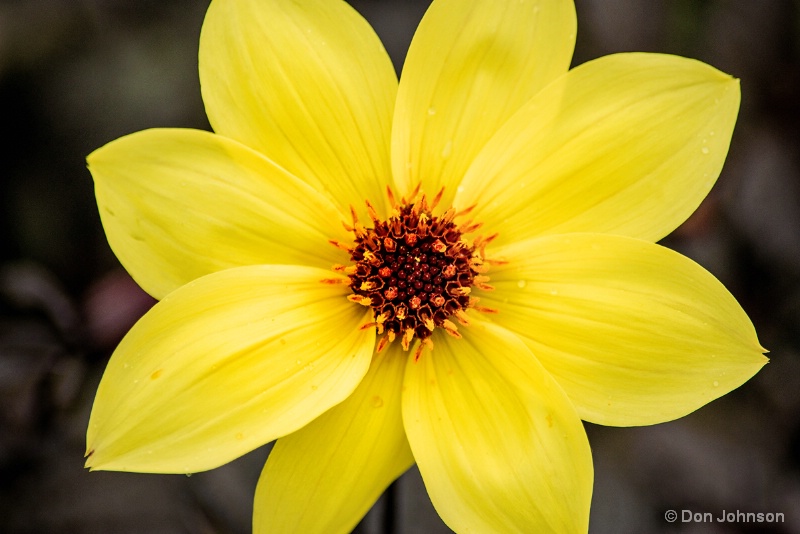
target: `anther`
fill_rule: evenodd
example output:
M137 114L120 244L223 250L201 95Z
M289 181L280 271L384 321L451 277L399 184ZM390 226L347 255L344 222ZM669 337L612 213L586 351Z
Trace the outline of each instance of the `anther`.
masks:
M390 206L395 207L397 206L397 203L395 199L394 194L391 188L392 187L387 186L386 190L389 203ZM377 218L376 221L377 223Z
M370 306L372 302L370 298L355 294L347 295L348 300L355 303L360 304L364 306Z
M332 270L343 274L350 275L356 274L357 270L357 266L353 265L347 266L339 264L332 265Z
M376 224L380 222L380 220L374 207L369 201L370 200L366 200L367 211L368 215L372 220L374 224Z
M454 313L454 317L455 316L459 322L459 323L465 326L469 326L470 322L469 318L464 311L459 309Z
M340 279L324 279L320 280L321 283L329 285L340 285L338 284L349 285L350 281L346 279L342 279L338 278Z
M447 334L451 335L452 337L460 339L462 336L458 331L457 326L449 320L444 320L441 327L445 330Z
M443 195L444 191L444 187L442 187L435 196L431 203L430 209L432 210L436 208L438 205Z
M334 246L352 254L353 250L353 249L342 243L336 240L329 240L328 242Z
M420 358L424 348L428 348L431 352L433 349L433 343L430 338L424 338L421 342L417 347L415 351L414 358L414 363L418 362Z
M391 341L389 338L390 337L390 333L381 338L378 342L377 346L376 347L376 353L381 353Z
M414 336L414 329L409 328L404 331L401 343L403 350L409 350L410 344Z

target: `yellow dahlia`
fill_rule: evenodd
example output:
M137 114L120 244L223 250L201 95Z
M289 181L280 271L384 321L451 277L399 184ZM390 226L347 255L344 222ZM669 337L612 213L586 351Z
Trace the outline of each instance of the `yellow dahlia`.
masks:
M277 438L255 492L255 532L347 533L386 487L416 461L440 517L456 532L586 532L594 474L582 419L604 425L648 425L681 417L744 383L766 363L752 324L735 300L713 276L685 257L655 244L694 212L721 172L741 99L737 80L701 62L668 55L635 53L606 56L568 71L577 29L572 0L434 0L414 36L399 83L388 57L369 25L342 0L213 0L203 24L198 61L203 98L214 133L184 129L151 129L115 140L88 156L102 221L112 248L134 279L159 301L120 342L100 383L87 432L87 465L93 469L184 474L212 469Z

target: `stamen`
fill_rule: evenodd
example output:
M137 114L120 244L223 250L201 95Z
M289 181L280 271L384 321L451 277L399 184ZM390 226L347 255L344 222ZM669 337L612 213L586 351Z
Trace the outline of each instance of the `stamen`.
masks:
M445 320L441 326L447 333L453 337L459 339L463 337L458 331L457 326L449 320Z
M396 207L397 203L395 199L394 194L391 188L392 187L387 186L386 191L387 189L387 194L389 202L390 207Z
M367 200L366 199L366 203L368 215L372 220L374 224L376 224L380 222L380 220L375 209L371 203Z
M355 303L360 304L364 306L370 306L372 302L370 298L355 294L347 295L347 299Z
M422 352L424 348L428 348L430 352L433 351L433 341L429 338L425 338L420 343L415 351L414 358L414 363L418 362L421 356Z
M347 252L352 254L353 250L353 249L342 243L336 240L329 240L328 242L336 247L341 249Z
M431 210L435 209L438 205L443 195L444 191L444 187L442 187L435 196L431 204L430 208Z
M348 275L352 275L357 273L357 266L355 265L345 266L340 264L336 264L331 267L333 271L342 273Z
M470 206L456 213L455 213L454 217L461 217L466 215L473 211L477 204L474 204Z
M457 319L461 325L468 326L470 325L470 321L469 318L463 310L455 310L457 311L453 314Z
M401 343L403 350L408 351L412 340L414 336L414 329L409 328L404 331Z

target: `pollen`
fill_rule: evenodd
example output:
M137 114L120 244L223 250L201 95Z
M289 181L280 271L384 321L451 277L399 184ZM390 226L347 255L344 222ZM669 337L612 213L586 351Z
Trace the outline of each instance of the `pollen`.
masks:
M472 307L477 311L495 311L474 305L478 299L471 295L473 287L491 291L486 274L489 262L483 258L485 245L494 237L477 236L472 242L464 236L480 227L471 221L459 226L454 219L471 210L458 213L452 208L437 216L433 213L442 195L442 191L429 203L424 194L414 191L411 200L398 199L388 190L392 207L388 219L380 219L372 205L367 201L367 210L372 220L372 227L366 227L359 223L355 210L351 209L352 223L345 223L345 227L354 233L354 244L332 243L350 254L351 266L335 265L333 270L348 275L352 294L348 296L349 301L373 308L374 320L362 328L374 328L383 336L378 343L378 353L397 338L406 351L415 339L420 341L415 358L419 358L423 346L432 348L431 336L437 328L456 338L461 337L453 320L464 326L469 324L465 310Z

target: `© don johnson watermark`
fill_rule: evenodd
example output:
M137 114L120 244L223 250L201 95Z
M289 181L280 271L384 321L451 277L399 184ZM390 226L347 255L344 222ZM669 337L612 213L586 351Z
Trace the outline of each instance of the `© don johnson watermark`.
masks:
M780 512L755 512L736 510L732 511L724 510L716 513L706 512L696 512L691 510L685 509L678 511L670 509L665 512L664 516L667 522L672 523L679 521L685 523L779 523L785 522L784 513Z

